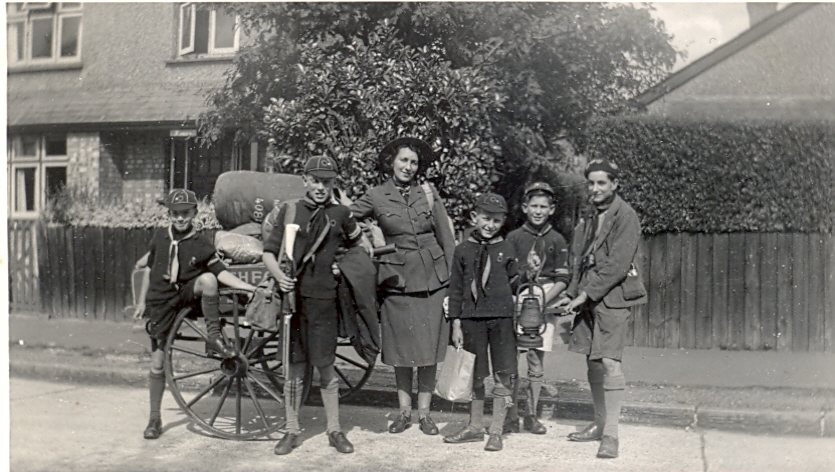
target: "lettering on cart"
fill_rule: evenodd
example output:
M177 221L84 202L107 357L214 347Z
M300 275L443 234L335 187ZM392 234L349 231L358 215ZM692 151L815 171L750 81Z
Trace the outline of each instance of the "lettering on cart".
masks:
M232 266L229 270L241 280L252 285L257 285L266 278L268 277L268 271L263 268L245 268L237 269Z

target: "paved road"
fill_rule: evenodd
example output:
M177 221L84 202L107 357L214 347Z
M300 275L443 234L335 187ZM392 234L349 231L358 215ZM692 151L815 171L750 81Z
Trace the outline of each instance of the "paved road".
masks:
M10 470L15 471L156 471L335 470L356 471L381 470L448 471L535 470L586 471L690 471L705 472L750 470L765 471L835 471L835 439L796 437L768 437L710 431L693 431L621 425L621 458L604 462L595 458L596 443L580 444L567 442L564 437L580 425L572 421L544 421L549 430L546 436L512 435L505 442L504 452L486 453L482 444L444 445L439 437L426 437L415 427L396 437L385 432L387 411L368 407L344 406L341 420L358 452L344 456L327 446L322 408L305 407L302 420L306 426L303 445L289 456L279 457L272 454L273 441L233 442L207 437L194 430L168 394L162 406L166 424L164 436L155 442L141 439L148 407L147 390L51 383L14 378L10 379ZM434 414L443 434L454 431L466 421L465 414L445 412Z

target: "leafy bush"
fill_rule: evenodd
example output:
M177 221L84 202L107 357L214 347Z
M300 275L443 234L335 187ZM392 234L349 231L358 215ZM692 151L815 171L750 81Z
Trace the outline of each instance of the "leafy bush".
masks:
M383 20L366 41L329 36L302 44L293 100L274 99L266 111L267 137L279 156L276 164L279 171L298 173L306 159L313 155L325 154L334 157L341 166L340 183L350 197L355 198L365 193L368 188L388 178L377 167L377 154L386 142L399 136L416 136L431 144L439 158L426 172L425 178L434 183L445 200L450 214L459 226L467 220L471 205L478 193L490 190L499 178L495 169L501 151L492 129L492 115L503 109L505 98L497 84L477 67L452 68L443 58L443 51L437 44L420 48L407 46L397 39L395 28Z
M163 227L169 224L167 209L163 205L147 202L143 204L131 202L124 202L120 199L104 198L92 194L89 190L73 187L66 187L49 202L41 217L45 222L76 227L144 228L153 227ZM195 220L195 226L198 230L221 228L215 217L214 204L205 200L198 202L198 214Z
M672 231L717 233L745 231L756 232L831 232L835 223L835 127L829 122L732 122L662 121L638 117L598 119L589 130L591 156L612 157L622 168L621 193L640 215L644 232L650 234Z

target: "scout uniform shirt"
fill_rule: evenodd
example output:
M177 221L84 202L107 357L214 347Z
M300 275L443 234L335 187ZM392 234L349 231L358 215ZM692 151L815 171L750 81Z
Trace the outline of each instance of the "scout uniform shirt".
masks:
M517 274L516 255L512 244L498 236L488 241L483 240L475 232L467 240L456 247L451 272L449 294L449 315L450 319L461 318L474 318L513 317L514 310L512 281ZM486 252L486 259L482 251Z
M291 202L282 206L276 219L277 223L264 243L264 251L274 254L279 261L282 240L284 236L284 220L289 205L296 205L294 223L300 227L295 240L293 257L298 275L298 290L302 297L322 299L336 298L337 281L330 268L335 260L336 252L341 243L352 245L358 241L362 231L346 206L338 204L332 199L322 205L318 205L308 197L296 203Z
M157 229L149 245L148 265L150 269L149 280L149 288L146 298L148 304L154 304L167 301L176 295L182 285L207 272L211 272L216 276L227 269L217 254L214 246L207 236L192 229L187 234L179 233L170 227ZM171 280L174 272L174 284ZM176 255L176 264L174 259Z
M540 259L542 266L537 283L555 283L562 282L568 285L569 281L568 260L568 250L566 242L562 235L558 232L548 223L538 231L531 226L529 222L525 222L522 227L516 229L507 235L507 240L514 246L518 259L520 274L524 274L528 271L527 259L529 252L534 251Z

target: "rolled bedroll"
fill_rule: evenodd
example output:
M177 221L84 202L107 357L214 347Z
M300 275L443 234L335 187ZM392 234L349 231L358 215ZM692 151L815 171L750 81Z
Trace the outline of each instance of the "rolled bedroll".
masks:
M215 183L214 198L216 217L221 226L226 230L230 230L244 224L254 222L260 224L274 207L286 201L302 198L305 193L302 177L297 175L248 171L232 171L221 174Z

